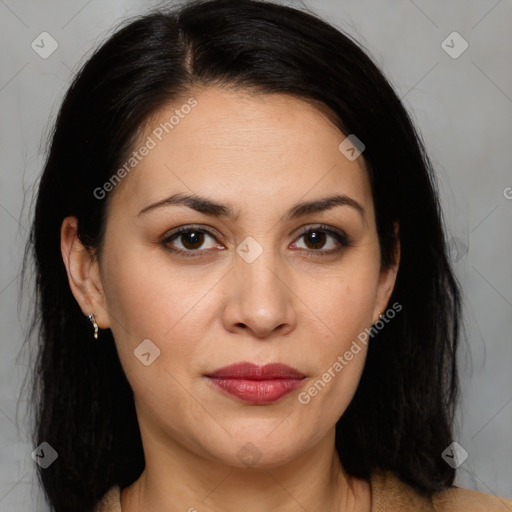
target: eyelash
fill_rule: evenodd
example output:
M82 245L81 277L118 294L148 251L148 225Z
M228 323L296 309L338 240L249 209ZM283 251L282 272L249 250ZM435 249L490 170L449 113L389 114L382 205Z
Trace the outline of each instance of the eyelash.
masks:
M327 233L336 239L341 246L336 249L326 250L306 250L307 257L326 256L332 255L339 252L345 248L351 246L351 242L348 236L344 233L333 229L324 225L317 225L319 226L309 227L301 232L297 237L297 240L311 232L316 232ZM187 257L200 257L203 250L191 250L185 251L169 245L173 240L179 238L180 234L191 232L197 232L206 234L212 238L216 239L215 235L209 231L192 225L187 226L183 226L174 231L171 235L167 236L161 243L165 249L173 253Z

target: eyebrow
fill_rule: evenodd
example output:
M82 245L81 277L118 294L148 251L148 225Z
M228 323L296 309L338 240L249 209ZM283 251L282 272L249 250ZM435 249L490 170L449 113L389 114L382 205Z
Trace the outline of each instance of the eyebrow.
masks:
M193 194L188 194L176 193L162 200L147 206L140 211L137 216L159 208L174 205L184 205L198 212L208 215L218 217L223 217L234 219L238 217L238 213L228 205L221 204L212 200ZM338 206L349 206L356 210L366 223L365 211L361 204L348 196L339 194L311 201L297 203L286 212L284 218L290 220L304 216L308 214L326 211Z

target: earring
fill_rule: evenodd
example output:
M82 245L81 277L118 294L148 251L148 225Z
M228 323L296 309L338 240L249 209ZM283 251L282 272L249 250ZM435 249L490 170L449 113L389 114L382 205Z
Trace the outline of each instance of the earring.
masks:
M374 325L385 316L383 314L379 312L379 316L377 321L372 324Z
M95 319L94 314L91 313L88 317L88 319L92 322L94 330L94 334L93 334L95 339L98 339L98 326Z

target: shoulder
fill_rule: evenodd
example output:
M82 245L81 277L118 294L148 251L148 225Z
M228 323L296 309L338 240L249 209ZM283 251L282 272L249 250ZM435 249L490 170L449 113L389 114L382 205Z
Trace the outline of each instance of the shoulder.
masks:
M120 493L120 486L113 486L103 497L97 505L93 512L122 512L121 508Z
M512 500L501 498L471 490L453 487L437 493L430 498L422 495L391 472L376 472L371 476L372 498L372 507L371 512L492 512L512 512Z
M471 490L454 487L435 494L430 498L424 497L407 484L400 480L397 476L390 472L376 472L371 476L372 499L372 507L371 512L498 512L512 512L512 500L496 497ZM120 491L119 486L113 486L104 496L98 504L94 512L121 512Z
M454 487L446 490L433 497L436 512L460 511L477 512L488 512L492 511L501 512L512 512L512 501L508 499L486 494L472 490Z

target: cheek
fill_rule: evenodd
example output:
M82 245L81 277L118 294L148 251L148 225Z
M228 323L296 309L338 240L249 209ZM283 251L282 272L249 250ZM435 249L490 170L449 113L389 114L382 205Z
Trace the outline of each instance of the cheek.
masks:
M338 280L338 284L334 282L324 289L324 292L313 303L318 315L325 324L329 327L329 331L332 336L345 338L353 329L364 328L372 312L375 296L375 288L371 282L358 283L353 275L350 279Z
M344 413L352 400L358 386L366 357L367 348L362 344L357 354L353 355L350 361L345 360L345 352L338 354L311 379L297 397L298 407L302 409L302 417L308 418L316 424L316 429L320 432L335 424Z
M201 422L201 411L194 408L186 391L190 384L188 372L197 358L198 344L194 341L199 337L193 321L199 315L193 305L201 299L201 290L185 279L176 279L176 273L162 266L158 260L142 259L138 255L124 252L122 260L115 256L105 268L107 277L105 288L112 331L123 370L134 392L138 409L141 413L154 419L164 417L161 411L179 409ZM180 421L174 421L165 425L167 431L182 427Z
M174 376L182 382L187 379L192 363L204 349L200 342L204 337L204 326L213 313L214 301L218 306L220 298L213 291L205 295L215 282L214 276L193 270L185 271L169 263L159 251L129 251L120 247L118 251L111 253L110 260L105 260L105 292L112 331L123 367L133 386L153 385L166 382ZM141 362L140 355L150 352L150 357ZM148 360L153 361L148 365L151 371L143 364Z
M338 285L332 278L328 281L332 284L324 288L324 292L312 306L320 319L322 325L315 332L328 333L320 337L311 332L316 342L304 348L310 359L315 361L311 378L297 398L309 418L318 418L319 426L334 424L347 408L358 386L365 362L368 344L368 338L364 336L365 330L370 327L375 298L375 285L372 281L372 272L363 271L337 276Z
M299 401L310 416L322 418L321 423L335 423L347 408L357 388L365 363L369 340L365 330L371 326L377 288L378 268L373 257L366 260L358 259L356 264L347 266L339 272L322 279L322 292L315 295L316 299L310 303L321 322L323 336L315 336L316 342L314 347L315 373L299 397Z
M304 279L302 296L307 298L306 302L316 314L321 322L325 325L327 336L325 340L331 348L342 350L345 344L350 341L371 324L378 288L378 261L365 251L367 257L363 259L362 254L353 254L335 271L309 282ZM332 353L332 350L326 349L325 353Z
M106 260L103 274L106 276L105 293L107 300L107 308L116 329L120 333L119 340L123 340L127 337L134 339L152 336L159 339L165 336L186 314L200 298L202 289L198 277L189 272L184 274L181 269L168 262L162 249L152 247L150 251L145 247L136 248L118 247L112 251Z

